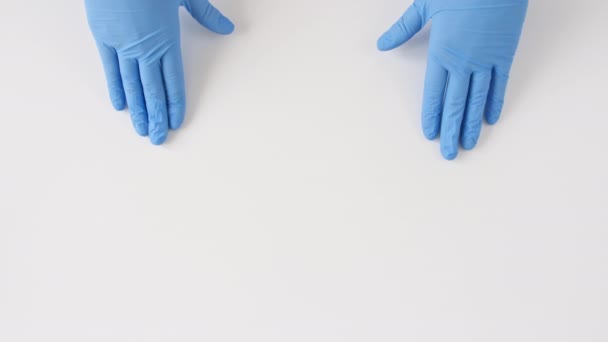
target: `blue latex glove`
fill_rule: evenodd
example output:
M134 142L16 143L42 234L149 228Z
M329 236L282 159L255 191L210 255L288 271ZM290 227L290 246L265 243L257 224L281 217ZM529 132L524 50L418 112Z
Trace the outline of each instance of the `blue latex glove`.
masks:
M394 49L407 41L413 36L431 19L433 23L431 33L422 112L422 125L425 136L429 139L434 139L440 134L441 152L446 159L451 160L457 156L460 142L463 148L469 150L474 148L477 143L481 129L483 115L489 124L497 123L501 113L510 70L520 37L527 10L528 0L416 0L399 21L378 40L378 48L383 51Z
M179 7L183 5L199 23L211 31L221 34L230 34L234 29L234 25L206 0L85 0L86 9L90 27L97 44L105 71L112 103L116 110L122 110L128 105L135 130L142 136L149 135L152 144L161 144L166 140L169 128L176 129L183 123L186 105L186 99L180 41Z

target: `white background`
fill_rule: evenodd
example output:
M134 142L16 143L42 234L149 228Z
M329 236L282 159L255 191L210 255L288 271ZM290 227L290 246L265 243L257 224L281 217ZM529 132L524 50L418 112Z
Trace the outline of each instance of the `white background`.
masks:
M311 0L269 1L222 0L215 3L238 25L234 36L213 36L183 14L183 41L190 107L185 127L160 148L135 135L127 112L113 112L107 95L101 64L87 26L82 0L4 1L0 10L0 113L0 341L383 341L576 341L608 341L608 86L607 1L532 0L502 119L496 127L485 127L478 148L449 163L441 159L438 143L424 140L419 121L429 29L398 51L377 53L374 42L410 4L404 0Z

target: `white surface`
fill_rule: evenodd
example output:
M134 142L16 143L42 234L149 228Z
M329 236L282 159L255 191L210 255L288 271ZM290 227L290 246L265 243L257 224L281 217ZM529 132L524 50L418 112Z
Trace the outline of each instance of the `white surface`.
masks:
M186 126L160 148L135 135L127 113L114 113L109 103L101 66L86 24L82 1L7 1L0 12L2 132L0 144L0 341L510 341L608 341L608 259L607 62L608 4L603 1L532 0L502 120L496 127L485 127L479 147L450 163L441 159L438 143L424 140L419 122L428 30L402 49L384 55L375 50L375 39L405 10L408 0L216 1L217 5L237 23L237 32L229 37L213 36L184 15L184 52L190 104Z

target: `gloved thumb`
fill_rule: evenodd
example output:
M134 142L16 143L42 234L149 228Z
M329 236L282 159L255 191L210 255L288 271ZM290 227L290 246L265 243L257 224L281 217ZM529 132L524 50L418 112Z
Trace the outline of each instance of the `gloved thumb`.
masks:
M395 24L385 33L381 36L377 43L378 49L382 51L388 51L400 46L412 38L417 33L421 30L424 24L423 19L418 9L416 4L413 4Z
M207 0L183 0L183 5L193 17L203 26L213 32L225 35L232 33L234 30L234 24L217 9Z

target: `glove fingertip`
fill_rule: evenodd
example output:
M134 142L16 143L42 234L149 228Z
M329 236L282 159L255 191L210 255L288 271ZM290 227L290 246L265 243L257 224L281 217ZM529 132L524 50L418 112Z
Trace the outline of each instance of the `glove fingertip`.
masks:
M168 134L170 133L164 130L160 130L153 128L153 129L150 133L150 141L153 145L157 145L155 146L162 145L167 139Z
M235 29L235 25L226 17L220 14L217 19L204 21L203 26L215 33L222 35L228 35L232 33Z
M221 16L218 20L216 29L216 33L224 35L228 35L234 32L235 28L235 27L234 23L224 16Z
M166 140L168 136L168 133L166 132L162 132L164 133L152 134L150 136L150 140L152 144L158 146L163 144Z
M436 139L438 135L438 133L434 130L424 130L423 132L426 138L426 139L431 140L431 141Z
M185 117L185 106L176 106L170 107L169 112L169 125L170 129L175 130L179 129L183 124Z
M477 140L471 137L470 137L463 139L462 144L463 149L466 150L471 150L475 148L477 144Z
M148 135L148 127L147 123L143 122L139 122L135 124L134 125L137 135L144 137Z
M439 134L439 122L434 120L423 120L422 128L423 132L423 133L428 140L433 140L437 138Z
M501 115L502 109L502 105L494 105L493 107L492 105L486 115L486 119L487 123L491 125L495 125L499 120Z
M377 47L379 51L388 51L394 49L397 45L395 42L395 40L390 32L387 32L381 36L378 40L377 43Z
M125 109L127 105L125 95L121 85L117 84L111 83L110 86L110 100L112 104L112 105L116 111L121 111Z
M112 97L111 101L112 103L113 108L117 111L123 111L126 107L126 101L124 98L118 97Z
M449 161L456 159L458 152L457 150L447 149L442 148L441 151L443 158Z

